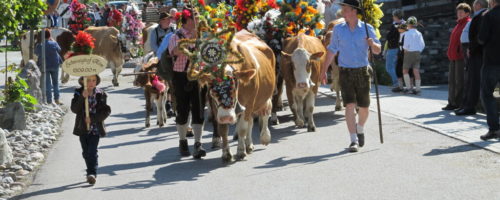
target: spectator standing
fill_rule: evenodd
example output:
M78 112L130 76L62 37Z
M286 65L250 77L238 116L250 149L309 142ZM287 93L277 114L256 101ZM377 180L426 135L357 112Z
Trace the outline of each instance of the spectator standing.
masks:
M479 44L483 45L483 67L481 73L481 88L480 93L482 102L487 114L487 123L489 127L489 132L479 138L483 140L487 140L500 137L500 128L498 110L497 104L495 99L493 93L497 84L500 83L500 57L498 53L500 49L500 0L489 0L491 9L483 16L478 37Z
M62 105L60 101L60 96L58 79L59 73L60 65L63 61L60 55L61 49L57 42L51 38L51 33L49 29L45 29L45 54L46 54L45 58L46 68L45 66L46 76L46 99L48 104L53 104L52 91L53 89L55 104ZM35 50L35 54L39 57L37 65L41 66L42 58L42 45L38 44Z
M403 67L403 76L406 87L405 89L405 93L411 93L417 95L419 95L421 91L421 87L420 68L420 61L421 53L425 47L425 42L424 42L422 34L416 29L418 22L416 17L413 16L408 18L407 22L408 30L404 35L404 41L403 48L404 52ZM415 78L415 88L412 88L410 77L408 72L411 68L413 70L413 74Z
M471 9L469 5L465 3L460 3L456 8L457 20L457 24L454 28L450 36L450 40L447 53L448 59L450 60L449 71L449 77L448 82L449 86L448 95L448 104L441 110L454 110L460 107L462 103L463 96L464 74L464 69L465 67L463 50L462 50L460 42L460 37L462 32L466 25L470 20L469 14L470 16Z
M337 12L341 10L341 8L337 1L338 0L323 0L324 5L325 3L324 20L325 24L327 25L332 21L336 20L338 18L337 16ZM325 26L325 30L327 27L328 26Z
M404 23L402 10L398 9L392 12L393 22L388 33L386 37L387 40L385 46L384 53L386 61L386 70L390 76L392 80L393 90L395 92L401 92L401 88L398 85L398 78L396 74L396 68L399 49L400 33L397 28L400 24Z
M469 29L466 36L469 42L468 49L466 55L467 59L467 68L465 72L466 76L465 77L464 96L461 109L455 111L455 115L472 115L476 114L476 106L478 102L480 93L480 73L483 62L482 60L483 58L482 45L479 44L478 39L478 35L480 28L483 16L482 16L488 6L487 0L476 0L473 4L474 15L472 19L469 23Z

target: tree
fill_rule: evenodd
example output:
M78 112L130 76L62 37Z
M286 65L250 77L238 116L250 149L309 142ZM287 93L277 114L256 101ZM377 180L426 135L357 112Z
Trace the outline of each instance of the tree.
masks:
M0 13L2 13L0 16L0 37L5 37L9 36L17 37L21 32L21 25L26 24L34 28L39 22L44 14L43 15L43 11L46 10L47 6L43 0L4 0L0 5ZM5 53L6 59L5 67L7 65L7 50ZM5 80L7 81L7 72L5 74L6 78ZM7 82L5 84L7 85Z

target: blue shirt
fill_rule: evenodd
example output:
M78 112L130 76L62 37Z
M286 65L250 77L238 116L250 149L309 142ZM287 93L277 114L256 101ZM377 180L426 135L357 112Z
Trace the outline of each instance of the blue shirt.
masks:
M59 68L59 66L63 61L60 55L61 49L57 42L56 42L52 40L46 40L45 50L46 56L46 69L55 69ZM35 53L38 57L39 58L37 63L41 68L41 64L42 60L41 58L42 54L42 51L41 44L38 44L35 49Z
M358 24L352 32L347 23L348 22L344 22L335 26L332 38L328 47L327 48L329 51L336 54L340 52L338 59L339 65L340 67L349 68L357 68L364 67L369 65L368 56L368 45L366 37L365 23L358 19ZM374 29L369 23L368 25L368 30L369 36L373 39L375 43L380 44L380 41L376 37Z
M155 52L157 57L161 59L161 57L163 53L168 47L169 42L171 37L173 34L173 32L171 32L164 36L164 39L163 37L162 41L156 52Z

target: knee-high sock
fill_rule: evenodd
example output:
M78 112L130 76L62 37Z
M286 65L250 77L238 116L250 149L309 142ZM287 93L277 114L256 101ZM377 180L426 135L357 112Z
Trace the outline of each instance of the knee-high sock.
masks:
M203 128L203 124L192 124L193 132L194 132L195 142L200 142L202 134Z
M421 84L421 80L415 80L416 86L416 90L420 90Z
M183 125L178 124L176 125L180 140L186 140L187 130L187 124L183 124Z
M403 75L404 77L405 86L407 86L404 88L409 89L413 88L411 86L411 80L409 74L405 74Z

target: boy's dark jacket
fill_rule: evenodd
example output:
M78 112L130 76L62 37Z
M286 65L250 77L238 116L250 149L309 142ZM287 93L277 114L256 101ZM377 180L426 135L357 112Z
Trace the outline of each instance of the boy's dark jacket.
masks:
M81 95L84 88L79 88L75 90L74 96L71 103L71 108L72 112L76 114L75 124L73 134L79 136L88 133L85 122L85 114L84 110L85 102L85 98ZM107 105L106 101L108 96L103 92L101 93L97 93L96 96L97 105L96 106L96 114L90 114L91 123L96 123L100 136L102 137L106 135L104 124L104 120L109 116L111 112L111 108Z

